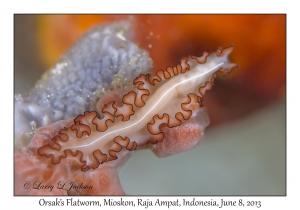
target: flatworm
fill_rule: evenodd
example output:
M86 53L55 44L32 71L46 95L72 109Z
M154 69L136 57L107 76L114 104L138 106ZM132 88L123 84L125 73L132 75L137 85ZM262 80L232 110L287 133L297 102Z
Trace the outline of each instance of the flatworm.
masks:
M121 105L115 101L110 102L105 104L100 113L93 111L87 111L82 115L76 117L73 125L61 129L58 134L53 139L51 143L43 146L38 149L38 154L50 158L52 163L56 164L60 163L62 158L71 159L76 160L80 165L82 171L98 168L100 164L118 159L118 153L123 149L130 151L135 150L138 146L148 144L146 143L156 144L164 139L164 134L159 127L164 124L171 128L181 125L184 120L188 120L197 113L202 106L202 100L206 91L212 88L217 71L222 72L224 76L239 65L228 62L228 56L235 47L231 46L224 49L220 48L214 53L210 54L205 52L202 57L189 56L182 59L180 64L173 67L167 67L166 70L160 70L154 75L146 74L142 74L133 81L135 88L123 96Z

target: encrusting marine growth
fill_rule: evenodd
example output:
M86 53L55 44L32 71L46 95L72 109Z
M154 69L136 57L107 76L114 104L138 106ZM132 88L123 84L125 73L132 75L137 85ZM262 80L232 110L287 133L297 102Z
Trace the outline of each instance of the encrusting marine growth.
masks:
M132 32L129 22L122 21L114 23L97 25L90 30L84 35L66 52L61 57L54 66L45 72L30 91L24 94L16 94L15 99L15 149L28 145L36 129L40 127L49 125L58 121L68 119L75 117L87 111L95 110L95 105L98 99L112 91L132 84L133 79L142 74L147 74L152 67L152 61L147 51L139 47L134 43L130 39Z

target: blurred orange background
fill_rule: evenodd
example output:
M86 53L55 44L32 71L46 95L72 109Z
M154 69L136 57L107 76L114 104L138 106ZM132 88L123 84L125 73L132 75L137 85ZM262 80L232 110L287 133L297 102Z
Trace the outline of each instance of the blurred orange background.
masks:
M53 66L61 54L73 45L79 37L85 33L91 26L105 22L126 19L132 21L133 39L135 43L149 52L154 64L153 72L168 66L173 66L180 62L181 58L190 55L201 56L204 51L210 52L215 51L219 46L226 47L234 43L235 48L230 57L232 62L239 64L241 68L234 70L231 74L224 77L220 74L216 79L214 88L205 95L204 106L208 107L212 125L243 117L256 110L279 99L285 98L286 94L286 15L281 15L35 15L34 17L37 22L35 33L37 38L38 52L41 57L43 65L47 68Z

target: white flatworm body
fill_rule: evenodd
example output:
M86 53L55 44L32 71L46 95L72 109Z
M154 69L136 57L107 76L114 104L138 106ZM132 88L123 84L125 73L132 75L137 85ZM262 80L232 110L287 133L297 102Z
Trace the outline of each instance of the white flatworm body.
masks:
M108 103L103 107L102 112L103 117L99 119L99 113L86 111L83 115L76 117L72 126L62 129L57 136L54 137L52 143L41 147L38 151L39 155L49 157L53 164L59 164L62 158L75 159L81 166L81 171L98 168L100 164L117 159L117 153L125 148L129 151L135 150L138 146L148 143L156 144L164 139L164 134L159 127L164 124L171 128L181 125L182 121L190 119L202 106L202 99L206 91L212 88L217 70L227 74L238 65L228 62L228 55L233 51L233 46L223 49L220 49L210 55L205 52L202 57L197 57L191 56L182 59L180 64L175 67L169 67L165 70L160 70L154 75L141 75L132 82L137 87L123 96L121 106L117 105L116 101L112 101Z

